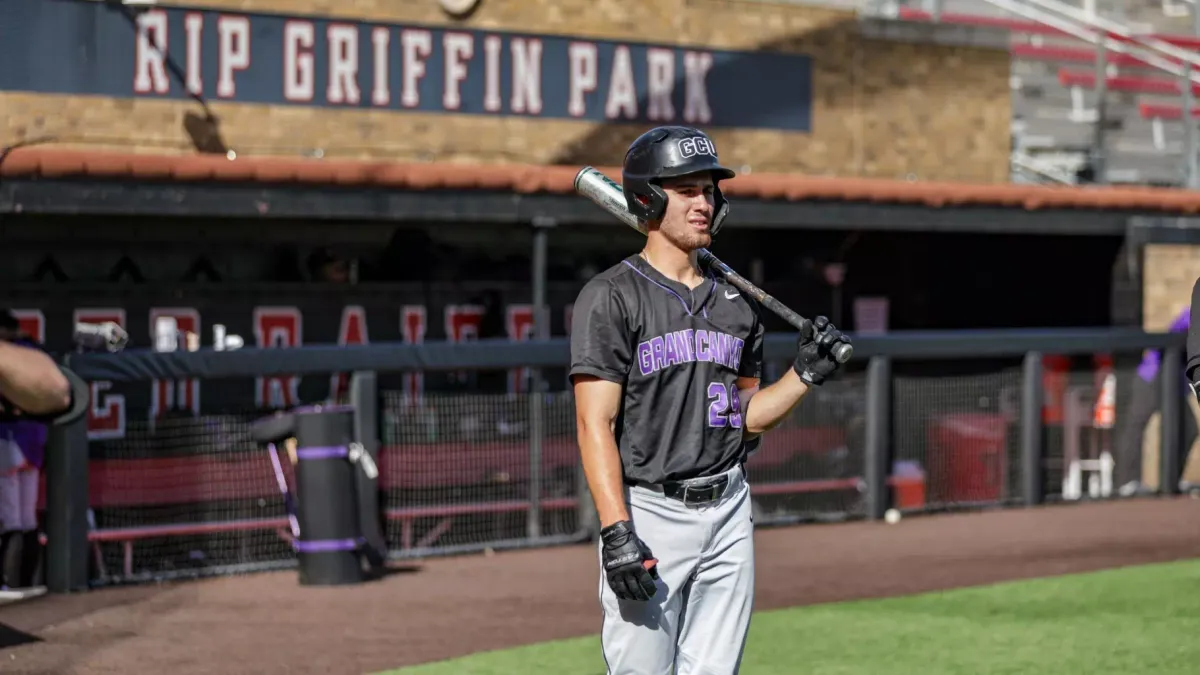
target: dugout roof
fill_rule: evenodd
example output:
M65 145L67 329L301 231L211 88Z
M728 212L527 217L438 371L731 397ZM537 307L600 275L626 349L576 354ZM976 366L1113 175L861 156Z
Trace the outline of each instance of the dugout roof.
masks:
M115 214L167 216L333 218L389 221L530 223L537 217L554 218L558 223L603 224L616 222L608 214L573 192L573 179L580 166L478 165L445 162L401 163L382 161L200 155L160 155L20 146L0 154L0 213ZM893 230L1124 235L1130 216L1194 216L1200 212L1200 191L1143 187L1059 187L1005 184L970 184L752 173L721 183L734 205L729 227ZM597 167L619 181L619 167Z

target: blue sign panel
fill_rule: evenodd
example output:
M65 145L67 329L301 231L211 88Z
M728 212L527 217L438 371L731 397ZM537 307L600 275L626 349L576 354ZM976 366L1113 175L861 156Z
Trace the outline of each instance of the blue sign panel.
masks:
M0 90L66 94L175 99L199 96L211 101L508 116L809 131L811 127L812 65L808 56L770 52L741 52L481 30L344 21L306 16L236 13L177 7L133 8L70 0L2 0L0 14Z

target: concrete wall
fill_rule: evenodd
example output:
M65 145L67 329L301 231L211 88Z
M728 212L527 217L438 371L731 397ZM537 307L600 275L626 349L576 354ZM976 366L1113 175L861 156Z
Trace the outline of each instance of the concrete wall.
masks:
M722 129L713 131L723 162L755 171L1004 183L1008 178L1010 105L1008 53L995 49L863 39L853 13L787 4L708 0L663 0L640 4L625 0L484 0L474 14L461 22L447 17L435 0L305 0L200 0L187 6L230 12L264 12L359 21L432 25L738 50L764 50L812 56L812 131ZM425 112L230 103L210 100L223 142L243 154L297 155L319 147L325 156L398 160L618 164L628 143L648 125ZM44 136L57 136L57 144L148 152L194 152L186 126L203 135L203 125L196 125L202 109L196 102L134 96L122 98L0 91L4 145ZM169 39L183 40L177 29Z

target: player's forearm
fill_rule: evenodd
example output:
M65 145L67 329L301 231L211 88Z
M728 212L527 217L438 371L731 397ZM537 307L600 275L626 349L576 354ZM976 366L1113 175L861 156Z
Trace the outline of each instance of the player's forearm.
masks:
M808 393L811 389L796 373L793 369L789 368L781 378L770 385L751 392L745 404L744 421L744 432L751 437L758 435L773 428L783 421Z
M601 527L630 518L625 504L622 467L619 452L614 439L611 424L593 423L578 419L578 440L581 450L583 467L589 488L595 504Z
M23 412L36 415L52 414L68 408L70 404L70 384L49 355L35 349L0 341L0 394Z

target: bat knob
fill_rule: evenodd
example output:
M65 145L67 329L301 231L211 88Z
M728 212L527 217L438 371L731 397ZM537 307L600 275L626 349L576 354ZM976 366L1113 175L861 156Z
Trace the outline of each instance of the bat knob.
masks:
M835 359L840 363L845 363L849 361L853 353L853 349L851 344L841 343L836 345L833 351Z

